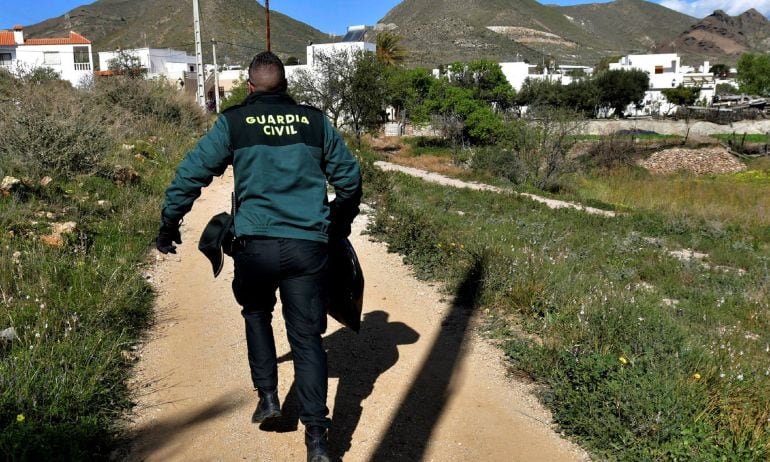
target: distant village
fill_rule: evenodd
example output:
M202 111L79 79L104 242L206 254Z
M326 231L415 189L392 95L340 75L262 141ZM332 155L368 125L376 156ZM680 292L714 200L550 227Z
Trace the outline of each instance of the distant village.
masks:
M98 52L99 70L94 67L91 40L76 32L70 32L68 37L35 39L25 37L23 26L16 26L10 31L0 31L0 66L7 69L49 67L74 86L81 86L91 78L108 77L115 74L110 65L122 56L130 56L146 79L164 78L195 100L197 91L196 58L184 51L152 47ZM630 105L625 116L647 116L671 113L676 107L663 96L663 90L679 86L699 88L698 101L702 107L754 107L765 110L766 99L743 96L720 97L716 95L716 86L724 84L737 88L735 68L716 76L707 60L697 67L682 65L680 56L675 53L628 55L609 65L610 70L641 70L649 75L650 86L641 105ZM543 65L520 62L499 62L503 73L514 90L519 91L527 79L557 82L565 85L593 73L594 67L586 65ZM210 110L217 111L219 100L230 95L234 88L246 80L246 70L241 65L225 65L205 64L203 68L205 101ZM310 44L307 48L306 64L287 65L287 77L290 81L299 70L314 68L318 54L350 53L362 50L376 52L376 44L364 41L366 26L351 26L342 40L330 43ZM432 74L438 78L444 70L435 69Z

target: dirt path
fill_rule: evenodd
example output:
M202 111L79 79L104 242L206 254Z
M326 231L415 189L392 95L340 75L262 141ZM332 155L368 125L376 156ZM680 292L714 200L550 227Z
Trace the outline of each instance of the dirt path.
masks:
M608 217L615 217L617 213L566 201L548 198L528 193L520 193L507 189L481 183L464 181L452 178L433 172L382 161L376 161L375 165L385 171L398 171L413 176L418 177L430 182L457 188L466 188L518 195L546 205L548 207L553 209L568 208L579 210L589 214L598 215Z
M548 414L532 394L533 386L508 379L500 351L476 334L476 316L468 307L445 300L437 288L415 279L397 255L387 253L385 246L360 235L367 217L363 216L355 221L352 240L358 252L367 280L362 331L359 336L331 321L324 342L329 351L330 375L329 406L334 416L330 442L334 455L347 461L587 461L584 451L560 438L550 427ZM214 280L208 262L195 248L200 231L210 215L227 209L232 180L228 174L207 189L185 221L178 255L160 260L152 276L160 294L157 301L158 323L147 342L137 352L142 353L134 386L142 393L132 428L134 437L129 460L140 461L305 461L302 425L296 426L297 403L291 388L293 372L291 360L282 357L279 367L280 392L286 417L271 429L261 429L249 421L257 399L250 386L242 319L230 290L233 263L229 259L221 276ZM278 354L282 356L289 352L279 308L274 319Z

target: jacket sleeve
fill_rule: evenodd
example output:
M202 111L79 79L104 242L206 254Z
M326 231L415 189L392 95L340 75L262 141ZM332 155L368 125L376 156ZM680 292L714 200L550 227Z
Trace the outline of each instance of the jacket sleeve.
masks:
M325 173L328 181L335 189L336 199L330 204L331 212L330 219L333 225L337 223L349 226L359 211L358 207L360 203L362 194L362 185L360 167L357 160L350 152L341 136L328 120L324 117L324 131Z
M200 196L202 188L209 185L215 176L221 176L232 161L232 152L230 144L229 128L225 117L220 116L211 129L186 156L177 169L175 177L166 192L166 197L162 212L162 221L171 224L178 224L184 216L192 207L194 201Z

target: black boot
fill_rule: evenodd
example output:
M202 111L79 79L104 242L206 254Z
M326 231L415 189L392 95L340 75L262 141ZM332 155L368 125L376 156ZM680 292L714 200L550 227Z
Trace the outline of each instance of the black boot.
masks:
M310 426L306 428L305 437L305 441L307 448L307 462L330 462L330 457L328 452L327 433L327 429L319 426Z
M265 391L261 390L258 390L259 398L258 404L252 416L252 423L261 423L267 420L282 416L281 412L279 398L276 390Z

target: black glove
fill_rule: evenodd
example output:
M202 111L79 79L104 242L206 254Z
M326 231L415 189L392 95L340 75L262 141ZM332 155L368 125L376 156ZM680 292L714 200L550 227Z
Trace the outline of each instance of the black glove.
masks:
M179 224L171 224L164 221L161 225L156 240L156 247L161 253L166 254L171 253L176 255L176 247L173 243L181 244L182 242L179 228Z
M330 224L328 232L329 237L331 240L347 238L351 233L351 225L354 218L359 212L358 206L352 207L337 200L335 200L330 203Z
M351 233L351 224L348 222L332 221L329 227L328 234L330 240L334 240L341 239L348 237Z

